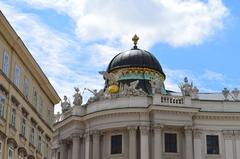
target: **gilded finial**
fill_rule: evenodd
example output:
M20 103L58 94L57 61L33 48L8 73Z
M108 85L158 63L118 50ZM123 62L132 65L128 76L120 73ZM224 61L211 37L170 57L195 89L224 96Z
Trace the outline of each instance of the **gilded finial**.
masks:
M132 39L132 40L134 43L134 48L137 47L137 43L139 39L139 37L135 34Z

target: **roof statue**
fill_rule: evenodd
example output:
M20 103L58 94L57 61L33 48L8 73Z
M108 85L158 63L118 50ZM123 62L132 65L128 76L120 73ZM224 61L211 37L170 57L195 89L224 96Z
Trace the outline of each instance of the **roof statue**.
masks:
M192 94L192 90L193 86L192 82L191 84L188 83L188 79L186 76L184 79L184 83L181 83L179 86L179 87L181 91L183 96L191 96Z
M63 103L61 100L62 113L63 112L64 113L65 112L69 110L70 110L71 106L70 102L67 97L68 96L64 96L63 100L64 99ZM68 101L67 102L67 100L68 100Z
M76 93L73 95L74 99L73 104L79 106L82 104L82 96L79 92L79 88L76 87L74 88Z
M222 91L222 93L224 97L225 100L228 100L229 92L230 91L226 88L225 87Z

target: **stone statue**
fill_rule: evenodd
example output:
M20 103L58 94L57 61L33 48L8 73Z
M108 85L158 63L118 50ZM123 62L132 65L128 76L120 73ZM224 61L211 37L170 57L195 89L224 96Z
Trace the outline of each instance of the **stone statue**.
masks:
M74 88L76 92L73 96L74 98L73 104L76 105L80 106L82 103L82 96L79 92L79 88L76 87Z
M232 89L232 93L233 95L235 100L238 100L239 95L240 91L236 88L235 87L233 91Z
M59 122L61 118L61 116L60 112L57 112L57 114L55 114L55 122Z
M103 98L104 97L104 93L103 89L102 89L98 91L96 90L98 89L93 89L93 90L86 88L83 89L86 90L87 90L93 94L94 96L89 98L88 102L92 102L97 101Z
M138 96L146 95L146 94L142 89L138 89L136 88L139 82L139 80L138 80L131 82L130 85L125 84L121 86L120 90L121 94L122 95L127 96L131 95Z
M152 94L156 94L161 93L161 89L163 86L163 85L162 81L158 78L155 79L150 81L150 82L152 89Z
M188 79L186 76L184 79L184 83L180 84L179 87L181 91L183 96L191 96L192 94L192 90L193 84L192 83L190 84L188 83Z
M225 100L228 100L229 90L226 88L224 88L222 92L223 96L224 96Z
M198 97L199 90L195 85L194 88L192 90L192 98L197 99Z
M67 96L64 96L64 102L61 101L62 113L66 112L67 111L71 108L70 102L68 101L66 100L68 100Z

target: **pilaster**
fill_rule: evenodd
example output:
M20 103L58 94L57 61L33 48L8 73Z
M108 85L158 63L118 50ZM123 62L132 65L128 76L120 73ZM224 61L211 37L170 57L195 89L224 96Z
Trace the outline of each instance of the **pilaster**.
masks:
M149 127L147 126L141 126L139 127L140 129L140 141L141 143L140 148L141 146L140 151L141 151L140 154L140 159L149 159Z
M137 144L136 138L136 134L137 126L130 126L128 127L129 137L129 159L136 159L137 157L137 148L135 147L137 147L136 143Z

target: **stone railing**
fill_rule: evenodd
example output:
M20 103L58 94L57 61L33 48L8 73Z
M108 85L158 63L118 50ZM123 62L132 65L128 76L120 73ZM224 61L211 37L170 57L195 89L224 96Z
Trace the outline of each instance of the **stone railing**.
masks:
M160 98L160 102L166 104L184 104L184 98L182 97L168 96L161 96Z
M174 106L191 106L191 97L181 96L172 96L157 94L156 93L153 97L153 105L159 105Z

